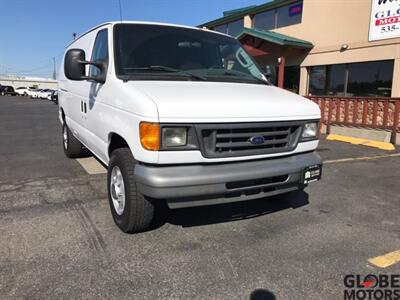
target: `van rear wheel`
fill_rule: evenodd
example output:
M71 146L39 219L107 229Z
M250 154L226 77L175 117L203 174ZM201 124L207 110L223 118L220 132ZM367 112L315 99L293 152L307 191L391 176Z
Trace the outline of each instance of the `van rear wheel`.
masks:
M108 174L107 178L109 203L114 221L121 230L126 233L136 233L148 230L154 221L155 211L155 205L151 200L138 191L134 174L134 170L136 162L129 148L120 148L113 151L111 157L108 169Z
M81 156L82 154L82 145L80 142L72 133L65 122L64 122L62 130L63 146L65 155L69 158L77 158Z

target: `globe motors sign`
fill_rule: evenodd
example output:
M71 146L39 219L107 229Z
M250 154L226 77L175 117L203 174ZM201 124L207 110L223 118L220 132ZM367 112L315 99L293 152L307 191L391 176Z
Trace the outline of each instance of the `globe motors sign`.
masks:
M372 0L371 17L370 22L369 37L369 41L372 41L385 39L396 38L400 37L400 0Z

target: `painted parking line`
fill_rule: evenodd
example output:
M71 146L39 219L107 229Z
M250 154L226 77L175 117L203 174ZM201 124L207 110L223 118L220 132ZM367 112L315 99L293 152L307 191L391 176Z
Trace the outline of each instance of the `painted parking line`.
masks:
M392 154L389 154L379 155L367 157L363 157L347 158L331 160L327 160L322 163L326 164L329 164L346 162L359 161L373 160L377 159L395 157L400 157L400 153L396 153Z
M103 174L107 173L107 169L98 161L93 157L89 157L87 158L83 158L77 159L78 162L88 174Z
M395 146L390 143L372 140L360 138L358 138L346 136L334 134L329 134L326 139L328 140L346 142L357 145L362 145L377 148L384 150L395 150Z
M385 268L397 263L400 262L400 250L392 252L391 252L384 255L372 258L368 260L371 264L380 268Z

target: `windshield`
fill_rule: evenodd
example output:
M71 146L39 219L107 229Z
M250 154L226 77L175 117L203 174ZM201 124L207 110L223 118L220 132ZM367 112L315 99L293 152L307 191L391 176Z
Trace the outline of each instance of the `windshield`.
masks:
M253 83L267 84L264 76L251 57L247 54L238 41L230 37L206 31L177 27L142 24L117 24L114 28L114 45L116 72L118 77L125 80L187 80L210 81Z

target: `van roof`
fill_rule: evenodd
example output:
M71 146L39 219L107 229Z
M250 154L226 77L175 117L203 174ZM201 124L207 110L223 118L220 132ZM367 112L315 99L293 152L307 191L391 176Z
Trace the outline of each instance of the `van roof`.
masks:
M111 22L106 22L98 25L79 35L75 40L71 41L67 46L68 47L85 35L99 28L107 25L124 24L138 24L155 25L185 28L197 30L204 30L209 31L209 29L205 29L197 27L192 26L182 25L170 23L155 22L141 21L109 21ZM214 32L224 35L226 35L221 33L213 31Z

